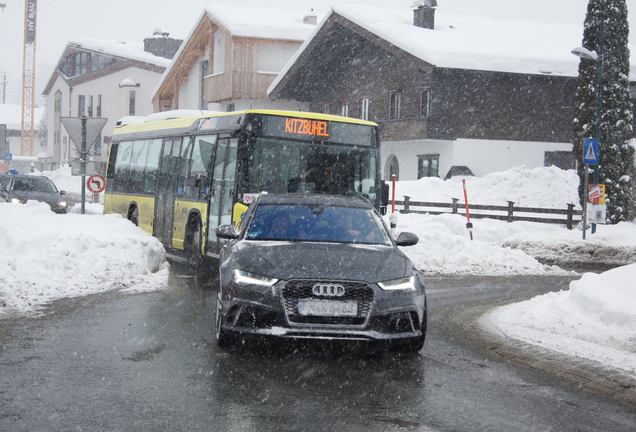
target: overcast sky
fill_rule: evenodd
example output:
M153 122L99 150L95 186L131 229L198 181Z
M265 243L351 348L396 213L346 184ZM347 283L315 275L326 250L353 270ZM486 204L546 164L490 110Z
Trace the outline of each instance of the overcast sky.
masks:
M134 42L141 42L158 28L176 38L185 38L206 6L228 3L232 4L264 6L268 5L291 6L308 10L313 8L320 12L328 11L328 5L350 3L364 5L389 5L396 8L409 8L414 0L270 0L266 2L262 0L187 0L182 2L171 0L76 0L47 1L39 0L37 7L36 78L36 105L45 101L41 95L68 41L80 38L90 38ZM582 25L589 0L437 0L439 12L457 14L572 23ZM24 0L1 0L6 6L0 16L0 84L6 73L6 104L20 104L21 91L24 33ZM634 17L630 17L630 28L636 28L636 0L627 0L628 8L634 11Z

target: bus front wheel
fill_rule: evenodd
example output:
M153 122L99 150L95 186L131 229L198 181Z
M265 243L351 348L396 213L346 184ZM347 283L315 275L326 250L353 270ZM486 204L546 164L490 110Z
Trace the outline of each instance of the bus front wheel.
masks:
M201 222L198 218L194 218L188 225L185 249L190 264L196 269L200 267L202 260L202 227Z
M139 224L139 212L137 207L136 206L132 206L129 210L128 215L128 219L136 226L140 225Z

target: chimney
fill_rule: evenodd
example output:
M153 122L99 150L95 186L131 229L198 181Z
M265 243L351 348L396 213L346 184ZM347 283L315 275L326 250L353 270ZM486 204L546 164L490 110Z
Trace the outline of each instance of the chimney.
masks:
M311 11L306 14L303 18L303 23L306 24L313 25L317 25L317 14L311 8Z
M414 10L414 26L420 27L428 29L434 29L435 7L437 7L437 0L417 0L413 3L412 7Z
M169 37L169 33L165 32L161 32L158 28L153 33L153 37L151 37L144 39L144 51L148 52L157 56L169 59L172 59L178 50L183 41Z

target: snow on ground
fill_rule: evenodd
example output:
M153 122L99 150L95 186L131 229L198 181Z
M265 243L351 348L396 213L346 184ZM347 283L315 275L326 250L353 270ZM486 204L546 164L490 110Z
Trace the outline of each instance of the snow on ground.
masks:
M601 274L585 273L581 279L571 282L569 290L556 293L550 293L522 302L499 308L482 317L481 322L485 328L497 331L505 337L548 348L561 353L586 359L619 369L636 379L636 291L634 282L636 277L636 263L611 270Z
M412 231L420 237L418 245L402 249L424 273L430 275L558 275L572 273L555 266L543 265L533 257L542 256L542 262L560 262L566 254L590 255L587 247L596 245L597 259L603 259L608 247L628 252L612 257L614 264L622 267L600 274L586 273L566 290L496 309L481 320L484 325L509 337L618 368L636 377L636 266L636 252L630 254L636 244L636 224L624 223L613 226L599 225L597 233L583 240L581 229L568 230L562 225L473 219L473 241L469 236L464 217L450 214L440 215L398 214L398 231ZM16 205L1 203L0 208L0 316L9 312L24 313L35 311L55 299L80 296L116 289L142 290L159 290L166 287L168 273L164 249L158 241L118 215L101 215L102 205L86 204L86 215L79 214L79 203L66 215L54 215L45 204ZM565 208L567 203L578 204L576 172L550 168L527 169L519 167L501 173L466 178L469 204L507 205L509 199L519 206ZM409 195L412 201L449 202L454 198L463 199L462 177L445 181L436 178L396 183L396 198ZM71 177L68 167L57 171L44 173L60 188L76 194L82 189L79 177Z
M53 300L87 295L117 289L128 289L134 291L155 290L167 284L168 271L164 249L160 242L118 215L101 215L101 205L89 204L85 215L74 213L63 215L53 213L47 204L29 201L26 205L0 203L0 314L8 312L28 313L36 310Z

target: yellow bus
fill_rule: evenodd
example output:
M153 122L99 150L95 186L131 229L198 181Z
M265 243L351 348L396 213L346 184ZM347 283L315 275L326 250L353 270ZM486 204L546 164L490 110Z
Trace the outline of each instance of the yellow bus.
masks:
M322 193L366 196L381 212L385 208L389 189L381 181L379 133L376 123L350 118L306 112L262 110L248 110L227 113L179 112L158 113L133 121L120 120L115 127L108 163L103 213L119 213L161 241L169 251L181 251L197 263L204 257L218 258L221 244L216 238L215 227L231 222L235 203L249 204L262 190L273 193Z

